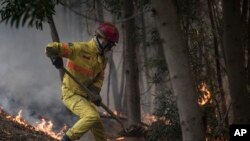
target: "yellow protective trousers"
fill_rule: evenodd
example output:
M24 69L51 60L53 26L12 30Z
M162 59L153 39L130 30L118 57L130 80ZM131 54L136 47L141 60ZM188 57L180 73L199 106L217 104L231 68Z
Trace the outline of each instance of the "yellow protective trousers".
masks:
M103 83L104 77L104 71L107 61L107 60L104 56L100 55L99 47L97 45L96 41L93 39L88 42L59 43L57 42L49 43L46 48L46 55L52 54L58 56L67 58L67 62L66 66L68 71L84 85L90 88L94 88L100 91ZM66 74L65 74L63 78L62 87L62 98L64 105L80 118L66 133L69 138L73 140L77 140L81 138L81 136L89 130L91 130L94 135L95 141L106 141L104 134L104 129L100 119L100 116L94 104L85 99L84 96L88 96L86 92Z
M73 126L73 127L69 129L66 133L67 136L72 140L77 140L81 138L81 136L89 130L91 131L94 136L95 140L96 141L106 141L106 138L104 134L104 128L101 122L100 116L96 107L94 104L83 97L79 95L72 95L72 96L62 100L65 106L69 109L76 115L80 118Z

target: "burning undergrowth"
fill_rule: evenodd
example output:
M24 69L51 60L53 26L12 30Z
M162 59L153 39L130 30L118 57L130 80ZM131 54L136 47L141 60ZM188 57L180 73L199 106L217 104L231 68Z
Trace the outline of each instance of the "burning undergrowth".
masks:
M63 127L60 131L56 133L57 132L52 131L53 125L51 121L46 121L43 119L39 122L34 125L29 124L28 122L23 119L22 118L22 111L19 111L18 115L14 116L12 116L7 113L1 108L0 109L0 141L56 141L61 138L66 127Z

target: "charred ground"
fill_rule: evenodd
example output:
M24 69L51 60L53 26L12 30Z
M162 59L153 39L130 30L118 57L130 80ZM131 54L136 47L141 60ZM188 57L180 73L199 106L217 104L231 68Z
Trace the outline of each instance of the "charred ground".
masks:
M45 134L46 133L36 131L19 124L5 117L9 115L8 114L2 110L0 112L0 141L57 141L57 140Z

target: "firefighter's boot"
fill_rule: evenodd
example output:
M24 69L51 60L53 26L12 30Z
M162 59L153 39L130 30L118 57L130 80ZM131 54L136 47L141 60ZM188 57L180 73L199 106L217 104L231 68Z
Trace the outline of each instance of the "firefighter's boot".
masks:
M74 141L72 140L66 135L64 135L62 139L59 141Z

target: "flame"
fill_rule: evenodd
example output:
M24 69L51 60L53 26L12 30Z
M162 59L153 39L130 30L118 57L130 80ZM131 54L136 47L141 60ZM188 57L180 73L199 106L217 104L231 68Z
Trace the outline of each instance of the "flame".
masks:
M152 123L157 121L157 117L148 113L142 113L142 121L147 124L152 124Z
M10 115L5 118L10 119L13 121L25 126L26 127L30 126L29 125L28 122L27 122L23 119L22 118L22 110L21 110L17 113L19 114L15 117L10 116Z
M65 124L62 129L57 133L52 130L53 128L53 123L50 121L46 121L45 119L41 119L41 121L37 123L37 124L33 126L28 123L28 122L23 119L22 118L22 111L21 109L15 117L10 115L6 115L6 118L17 123L22 125L32 130L44 132L46 134L56 139L60 140L64 134L64 132L67 128L67 127ZM2 106L0 109L0 113L4 112L3 111Z
M206 83L202 82L198 87L201 92L202 92L202 96L199 97L198 102L199 105L202 106L208 103L211 99L211 93L208 89Z
M115 114L113 115L120 116L121 114L121 113L115 110L111 111ZM102 114L106 116L108 116L109 115L105 110Z
M124 141L125 138L123 137L119 137L114 140L118 141Z
M119 112L115 110L111 111L113 112L113 114L120 118L126 118L126 116L120 112ZM101 114L104 116L108 116L107 117L111 115L105 111L104 110Z
M31 127L33 126L30 126L28 123L28 122L23 119L22 118L22 111L21 109L18 113L18 115L14 117L10 115L6 115L6 118L10 120L20 124L31 129L35 129Z
M62 129L57 133L52 130L53 129L53 125L52 121L46 121L46 120L42 118L40 122L41 123L39 123L35 126L35 130L37 131L41 131L49 135L54 138L59 140L60 139L61 139L64 134L64 132L67 128L67 127L65 124Z
M113 141L111 140L120 141L125 141L125 138L123 137L118 137L111 139L107 139L107 141Z
M158 120L157 117L149 113L146 113L142 112L142 117L141 115L142 119L141 117L142 122L147 123L145 124L151 125L152 123L157 121ZM115 115L119 118L123 118L127 119L127 117L120 112L114 110L113 112L114 114ZM103 114L101 115L109 117L110 115L105 111L101 113Z

